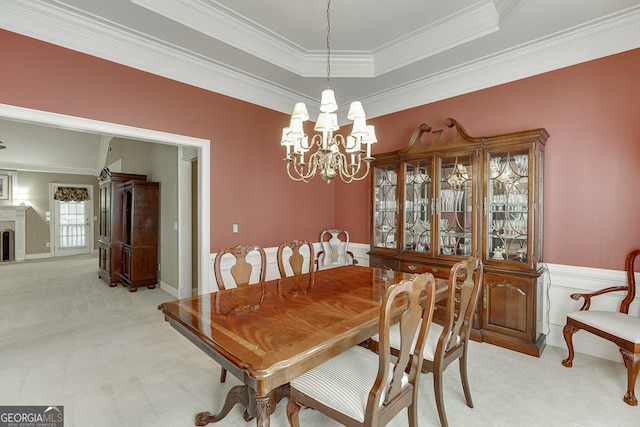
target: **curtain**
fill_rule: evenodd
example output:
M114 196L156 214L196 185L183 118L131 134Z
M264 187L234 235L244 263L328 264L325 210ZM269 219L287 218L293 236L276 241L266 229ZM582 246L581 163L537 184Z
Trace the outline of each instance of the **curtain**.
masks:
M54 195L54 199L64 202L83 202L89 200L89 194L87 188L77 187L58 187Z

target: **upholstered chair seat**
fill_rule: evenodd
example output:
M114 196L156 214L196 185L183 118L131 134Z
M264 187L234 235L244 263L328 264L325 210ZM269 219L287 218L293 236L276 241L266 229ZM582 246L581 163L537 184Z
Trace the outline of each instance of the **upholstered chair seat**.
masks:
M635 343L640 343L640 318L629 315L625 313L601 311L580 311L567 314L567 316L588 326L595 327L604 332Z
M378 355L360 346L355 346L291 381L292 386L306 395L329 407L343 414L360 422L364 422L369 394L374 384L378 371L379 359ZM408 382L408 375L404 374L401 383L403 388ZM393 373L393 364L390 363L389 376L389 382ZM383 403L382 398L379 407Z

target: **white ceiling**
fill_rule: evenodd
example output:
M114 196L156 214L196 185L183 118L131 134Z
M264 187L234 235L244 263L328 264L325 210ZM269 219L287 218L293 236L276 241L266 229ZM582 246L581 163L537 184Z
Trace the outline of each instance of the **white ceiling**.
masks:
M335 91L344 117L349 101L360 99L371 118L640 47L640 5L638 0L333 0L331 6L330 58L331 86ZM327 85L327 3L322 0L59 0L33 1L0 0L0 27L15 32L290 114L295 101L305 101L313 117L321 92ZM44 147L54 145L61 150L52 133L29 136L25 125L24 133L6 132L12 126L0 120L0 139L10 148L0 151L0 169L18 169L18 164L45 164L74 173L95 169L106 146L99 135L88 136L87 143L72 148L79 158L76 164L66 164L59 158L48 155L40 161L36 153L45 153ZM42 150L29 150L28 158L11 158L20 144L31 144L36 139L48 139ZM91 152L81 155L82 149L91 146Z

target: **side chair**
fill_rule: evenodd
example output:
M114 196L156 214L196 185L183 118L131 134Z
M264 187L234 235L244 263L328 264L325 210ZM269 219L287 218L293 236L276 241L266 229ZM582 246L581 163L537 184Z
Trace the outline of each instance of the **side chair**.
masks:
M443 374L446 369L453 361L458 360L462 385L465 398L468 407L473 408L467 373L467 353L472 324L483 282L483 264L479 258L472 257L452 265L449 276L449 284L443 325L433 322L430 327L422 355L421 368L422 373L434 373L434 393L440 422L442 427L448 426L443 398ZM401 341L401 336L395 324L390 330L390 341L393 353L397 354ZM371 349L378 352L381 344L379 337L375 336L371 338Z
M357 260L349 249L349 234L346 230L334 229L327 229L322 232L320 236L320 241L321 249L317 255L317 270L319 270L344 265L358 264Z
M435 295L435 279L431 273L423 273L410 280L403 281L388 288L383 299L379 319L380 350L378 355L360 346L352 347L291 381L289 402L287 406L287 414L290 426L299 427L299 411L306 407L314 409L346 426L384 426L403 409L407 408L410 427L417 427L417 404L419 373L422 350L433 314ZM389 339L389 327L399 317L398 329L403 337L397 358L391 358ZM417 335L417 341L414 346L414 339Z
M214 262L214 273L217 285L220 290L224 290L233 283L237 287L241 287L249 285L254 267L251 263L247 262L246 256L256 254L259 256L258 272L257 279L254 283L264 282L266 275L266 256L265 252L261 247L255 246L250 246L238 245L233 247L222 249L217 253ZM223 258L229 258L231 255L233 264L230 270L231 275L224 275L221 269L221 265ZM222 368L221 373L220 382L225 382L227 373L226 369ZM228 278L225 282L225 276Z
M281 277L287 277L292 275L296 276L307 272L312 273L315 269L315 253L312 242L294 239L280 244L277 251L277 259L279 272ZM305 252L305 247L308 252L308 259L301 253L301 249Z
M575 333L581 329L607 340L618 346L627 371L627 391L623 398L624 402L635 407L638 403L635 393L635 385L640 367L640 318L629 314L629 307L635 298L636 286L634 265L637 257L640 253L640 249L629 252L626 258L625 267L628 282L623 286L615 286L603 289L590 293L577 293L570 296L574 301L584 297L584 302L579 311L567 314L566 324L563 329L563 335L566 342L569 354L561 363L566 367L572 367L573 359L575 355L572 338ZM617 311L590 310L591 302L594 297L612 293L610 292L626 292Z

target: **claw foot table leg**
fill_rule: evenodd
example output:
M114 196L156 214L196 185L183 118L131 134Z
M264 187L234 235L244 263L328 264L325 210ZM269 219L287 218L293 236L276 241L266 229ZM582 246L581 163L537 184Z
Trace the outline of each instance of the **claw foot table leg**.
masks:
M235 405L239 403L247 407L248 403L248 394L246 385L233 387L229 392L222 408L216 416L208 412L201 412L196 415L195 424L197 426L205 426L210 423L214 423L223 419Z

